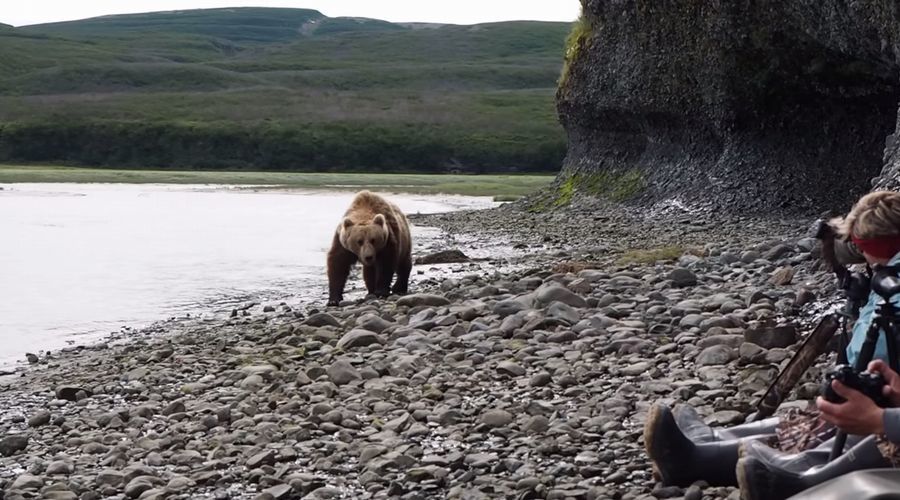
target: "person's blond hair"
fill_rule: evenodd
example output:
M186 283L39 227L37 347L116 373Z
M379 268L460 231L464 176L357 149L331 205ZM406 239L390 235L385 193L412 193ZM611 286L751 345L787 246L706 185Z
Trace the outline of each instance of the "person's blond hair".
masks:
M900 193L889 191L876 191L865 195L856 202L846 217L832 220L832 224L838 235L848 240L851 236L862 239L869 239L881 237L900 235Z

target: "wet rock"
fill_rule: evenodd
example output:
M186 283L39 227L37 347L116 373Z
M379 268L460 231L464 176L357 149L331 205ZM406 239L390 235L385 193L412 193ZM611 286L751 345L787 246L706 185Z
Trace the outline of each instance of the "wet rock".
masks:
M38 427L49 424L52 417L50 411L42 410L33 415L28 421L28 427Z
M462 251L456 249L439 251L417 258L415 262L418 265L429 265L455 263L461 263L471 261Z
M324 326L340 327L341 325L340 321L330 314L321 312L311 315L303 324L314 327L326 327Z
M587 307L587 303L585 299L566 288L565 288L556 283L552 283L541 287L536 291L535 298L540 304L548 305L554 302L559 302L574 307L582 308Z
M773 272L771 276L770 281L773 285L780 286L784 286L790 284L792 281L795 273L794 269L790 266L785 266L777 269Z
M347 333L338 341L337 346L340 349L347 350L377 344L383 343L380 337L374 332L361 329L353 329Z
M792 325L785 326L752 328L745 330L744 335L745 340L767 349L776 348L786 348L796 343L798 339L796 326Z
M421 294L414 294L401 297L397 302L398 306L416 307L419 306L429 306L436 307L450 305L450 300L440 295L419 293Z
M29 474L21 474L15 479L10 487L11 490L38 490L44 486L44 480L40 477Z
M11 434L0 439L0 455L7 457L15 454L26 449L29 441L29 436L22 434Z
M90 390L82 387L72 386L62 386L55 389L56 398L58 399L72 401L74 402L87 397L91 397L93 394Z
M723 365L728 363L737 357L734 349L724 345L715 345L705 349L697 356L696 363L701 366L716 365Z
M360 380L362 378L359 371L351 364L344 360L339 360L332 364L327 370L329 378L337 385L344 385L356 380Z
M672 280L674 286L679 287L687 287L696 285L698 281L695 273L689 269L683 268L675 268L668 274L668 279Z
M495 428L503 427L509 425L513 420L512 414L504 410L496 409L494 410L490 410L484 413L481 417L481 421L487 426Z

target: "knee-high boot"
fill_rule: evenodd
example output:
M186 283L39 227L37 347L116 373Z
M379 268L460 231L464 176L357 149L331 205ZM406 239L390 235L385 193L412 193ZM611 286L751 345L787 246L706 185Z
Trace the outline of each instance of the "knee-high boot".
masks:
M736 468L736 472L743 500L783 500L815 485L853 471L890 466L889 462L883 457L877 445L875 436L869 436L861 441L846 453L832 461L805 471L799 472L793 467L784 468L785 464L756 454L749 455L739 461Z
M645 448L654 465L654 470L664 484L687 486L698 480L703 480L712 485L721 486L735 486L737 482L735 471L741 441L752 437L744 437L726 440L715 440L715 432L712 440L696 442L679 427L679 423L667 406L655 405L651 408L644 430L644 438ZM688 434L708 439L711 433L704 431L700 425L688 425ZM690 422L682 418L682 424L686 425Z

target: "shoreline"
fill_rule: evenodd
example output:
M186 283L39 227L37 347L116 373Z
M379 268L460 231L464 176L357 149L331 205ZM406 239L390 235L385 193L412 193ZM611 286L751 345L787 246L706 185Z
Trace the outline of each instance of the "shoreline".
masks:
M638 220L629 210L606 213L608 227L588 229L578 216L595 205L533 218L512 205L484 212L418 216L413 223L431 222L448 231L447 241L493 241L524 255L506 271L498 261L484 261L432 278L415 275L415 295L328 309L257 311L205 325L200 319L165 325L165 335L137 334L126 342L69 352L0 391L0 453L10 436L28 435L26 447L0 459L0 487L13 499L19 491L46 491L54 486L81 497L88 491L123 498L322 498L384 498L418 494L463 498L514 498L524 494L550 498L635 498L652 493L655 487L639 438L649 402L690 402L714 424L735 423L749 408L754 395L797 345L770 336L773 344L753 349L745 342L746 330L765 329L767 321L800 323L816 309L809 292L828 297L832 278L819 270L809 238L803 238L796 221L770 221L772 232L794 230L788 239L757 233L766 222L741 223L748 234L706 222L707 234L677 224ZM681 255L628 253L635 240L646 248L680 242ZM792 275L786 284L772 284L774 274L790 266ZM708 487L703 494L726 499L734 489ZM797 387L819 387L813 373ZM526 219L534 222L517 233L509 230ZM631 238L619 235L629 229L642 232ZM718 233L731 235L734 242L713 238Z
M546 186L556 177L552 174L491 174L363 173L220 171L184 170L120 169L36 165L32 166L8 165L0 164L0 184L47 183L118 184L224 185L266 187L270 189L312 189L351 190L368 189L377 190L402 188L402 192L413 194L441 194L475 196L520 197Z

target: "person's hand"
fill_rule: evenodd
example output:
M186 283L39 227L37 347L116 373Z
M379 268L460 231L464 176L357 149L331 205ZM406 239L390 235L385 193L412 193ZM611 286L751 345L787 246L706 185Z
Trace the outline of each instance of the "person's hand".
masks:
M868 371L872 373L879 373L886 382L883 392L893 406L900 406L900 375L889 367L883 360L873 360L868 366Z
M835 379L831 384L835 392L847 401L840 404L828 402L823 397L819 397L816 402L823 418L849 434L859 435L884 434L883 420L884 416L884 410L876 405L873 400L861 393L842 384Z

